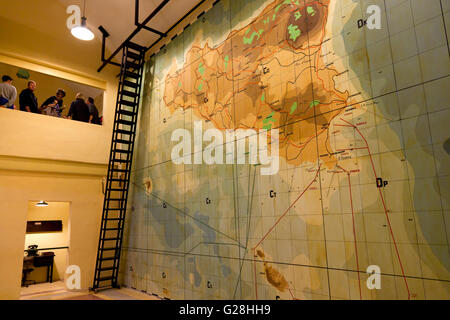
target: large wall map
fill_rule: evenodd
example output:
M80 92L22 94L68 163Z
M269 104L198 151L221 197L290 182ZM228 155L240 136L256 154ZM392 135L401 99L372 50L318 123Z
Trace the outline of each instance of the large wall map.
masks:
M450 63L447 33L450 4L445 1L374 1L381 9L381 29L370 30L363 23L369 1L349 0L221 0L148 62L132 181L121 274L124 285L172 299L448 299L450 295L450 261L448 248L450 195L449 87ZM194 132L194 121L202 121L203 130L279 129L279 171L273 175L260 175L260 164L174 164L171 158L173 131L181 128ZM382 288L371 290L367 284L369 266L379 267Z

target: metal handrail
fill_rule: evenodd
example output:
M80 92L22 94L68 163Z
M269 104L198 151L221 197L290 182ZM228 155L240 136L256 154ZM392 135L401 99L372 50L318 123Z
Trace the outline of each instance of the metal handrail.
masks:
M65 249L69 249L69 248L67 245L66 247L62 247L48 248L39 249L35 249L35 251L40 251L55 250ZM25 252L29 251L27 250L27 249L23 251Z

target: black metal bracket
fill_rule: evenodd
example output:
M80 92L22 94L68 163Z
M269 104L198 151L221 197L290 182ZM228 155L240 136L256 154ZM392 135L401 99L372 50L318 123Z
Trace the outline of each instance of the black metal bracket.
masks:
M146 30L156 34L162 37L167 37L167 34L152 28L142 24L139 21L139 0L135 0L135 24L137 27L141 27Z
M128 43L142 30L144 26L148 24L158 13L160 11L171 1L169 0L163 0L160 4L143 22L143 23L138 26L137 27L128 37L113 53L109 58L104 61L97 71L97 72L101 72L106 65L110 63L111 63L111 61L126 45Z
M146 53L150 50L155 46L162 40L185 19L203 4L207 0L201 0L188 12L181 18L170 28L164 33L147 26L151 19L153 19L171 0L163 0L157 8L141 23L139 23L139 0L134 0L136 1L135 12L135 24L137 27L129 36L113 53L108 59L104 59L104 54L102 60L103 63L96 72L101 72L106 65L111 64L121 66L111 61L126 45L129 42L143 29L147 30L159 35L159 38L154 41L148 48L147 46ZM216 0L213 4L213 6L217 4L221 0ZM108 36L104 36L104 40Z
M98 30L99 29L101 31L102 35L102 49L101 58L102 62L106 62L105 58L106 42L106 38L110 36L110 35L103 26L99 26ZM106 63L111 64L117 66L122 66L118 63L110 61L109 61Z
M167 34L168 34L174 29L183 21L196 10L204 3L205 3L206 0L200 0L196 5L173 25L166 33ZM165 37L160 36L156 41L147 48L147 52L152 49L155 45L159 43ZM220 0L216 0L213 5L215 5Z
M152 32L162 37L167 37L167 34L159 31L147 26L143 26L143 30L144 29L148 31Z

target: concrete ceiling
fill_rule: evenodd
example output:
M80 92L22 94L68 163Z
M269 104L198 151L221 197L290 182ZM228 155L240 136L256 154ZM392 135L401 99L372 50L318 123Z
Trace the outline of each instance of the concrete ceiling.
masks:
M114 51L134 30L136 27L134 23L135 19L135 0L86 0L86 14L88 25L98 38L102 36L97 27L101 25L109 32L110 36L107 40L107 46L110 51ZM161 32L165 32L197 4L200 0L172 0L146 25ZM139 0L139 21L143 22L152 11L159 6L162 0ZM158 39L158 35L148 31L142 30L133 41L144 46L148 46ZM84 0L57 0L65 7L73 4L77 4L83 9Z

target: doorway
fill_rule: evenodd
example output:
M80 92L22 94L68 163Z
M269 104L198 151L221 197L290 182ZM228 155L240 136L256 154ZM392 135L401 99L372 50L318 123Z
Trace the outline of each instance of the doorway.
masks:
M68 265L69 257L70 219L70 202L63 202L29 201L28 205L27 222L27 230L25 235L24 256L24 260L22 272L22 280L21 297L33 295L37 295L41 293L56 292L64 289L64 276Z

